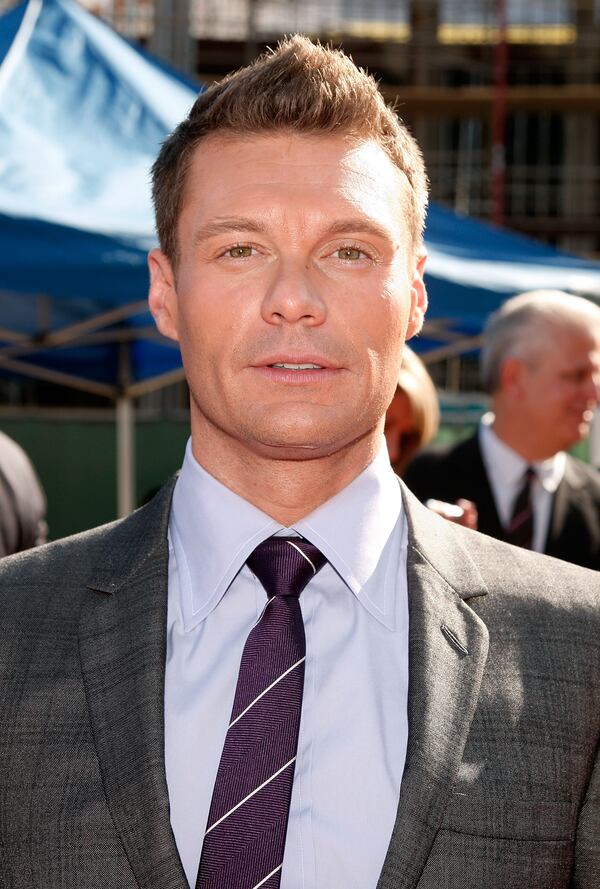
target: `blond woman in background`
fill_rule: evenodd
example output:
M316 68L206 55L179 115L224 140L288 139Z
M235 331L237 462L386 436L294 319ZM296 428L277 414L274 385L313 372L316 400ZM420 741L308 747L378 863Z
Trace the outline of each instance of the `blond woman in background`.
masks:
M386 414L385 427L385 435L391 464L396 474L402 476L404 468L417 452L434 438L438 431L440 415L438 398L434 384L423 362L412 349L405 345L396 391Z
M438 396L432 379L424 363L411 348L405 345L396 391L386 414L385 437L391 464L397 475L402 476L406 467L418 451L434 439L439 429L440 415ZM455 503L447 503L443 501L430 499L425 505L443 517L473 529L477 528L477 511L473 502L462 498Z

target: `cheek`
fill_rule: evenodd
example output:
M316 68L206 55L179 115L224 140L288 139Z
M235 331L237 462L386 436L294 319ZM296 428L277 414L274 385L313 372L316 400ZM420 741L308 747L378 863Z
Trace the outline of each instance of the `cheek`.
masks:
M180 306L179 342L183 361L188 377L200 368L204 374L204 369L213 365L217 351L217 344L223 337L215 327L219 320L217 316L198 300L191 300Z
M380 372L390 374L394 377L394 387L398 376L401 360L401 352L405 341L408 319L408 307L404 301L398 300L394 295L381 297L379 311L372 311L369 316L369 330L372 346L377 353L380 366Z
M191 347L201 343L206 349L215 351L221 341L226 341L228 333L236 328L236 313L233 303L233 299L207 286L203 286L201 290L190 288L180 290L179 307L180 329L181 339Z
M552 423L557 422L563 417L568 410L572 400L571 394L567 391L559 384L555 382L553 384L549 384L548 388L541 389L534 393L532 398L533 409L542 424L545 421Z
M407 327L410 304L409 288L405 278L400 283L393 277L373 289L371 298L368 291L359 295L359 312L361 316L357 323L362 328L372 344L380 351L388 351L394 348L397 343L401 349Z

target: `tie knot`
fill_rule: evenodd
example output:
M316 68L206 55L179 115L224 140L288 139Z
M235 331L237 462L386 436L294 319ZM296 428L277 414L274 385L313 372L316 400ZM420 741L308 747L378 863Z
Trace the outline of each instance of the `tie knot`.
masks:
M248 565L264 587L269 598L277 595L288 596L299 596L306 585L325 564L326 560L318 548L302 538L271 537L259 544L247 560Z

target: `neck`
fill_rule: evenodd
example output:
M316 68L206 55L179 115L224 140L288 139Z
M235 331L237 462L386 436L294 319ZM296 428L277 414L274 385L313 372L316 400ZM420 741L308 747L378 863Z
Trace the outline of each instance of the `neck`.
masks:
M504 411L495 412L493 429L497 437L528 463L536 462L547 459L553 456L555 451L546 444L536 439L536 430L532 428L530 423L517 421L515 414L506 415Z
M217 480L287 528L312 512L350 484L374 459L380 447L381 431L363 438L331 454L301 459L288 456L276 457L240 446L217 447L205 436L195 435L192 428L192 451L197 462Z

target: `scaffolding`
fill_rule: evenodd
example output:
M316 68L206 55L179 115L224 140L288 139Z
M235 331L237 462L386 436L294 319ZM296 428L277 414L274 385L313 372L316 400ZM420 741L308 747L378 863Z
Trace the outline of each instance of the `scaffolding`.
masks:
M387 98L396 101L423 148L431 181L432 197L458 211L494 221L552 243L559 248L590 256L600 256L600 0L368 0L153 0L81 0L127 36L137 38L163 58L209 82L246 63L284 34L299 31L342 46L379 78Z

